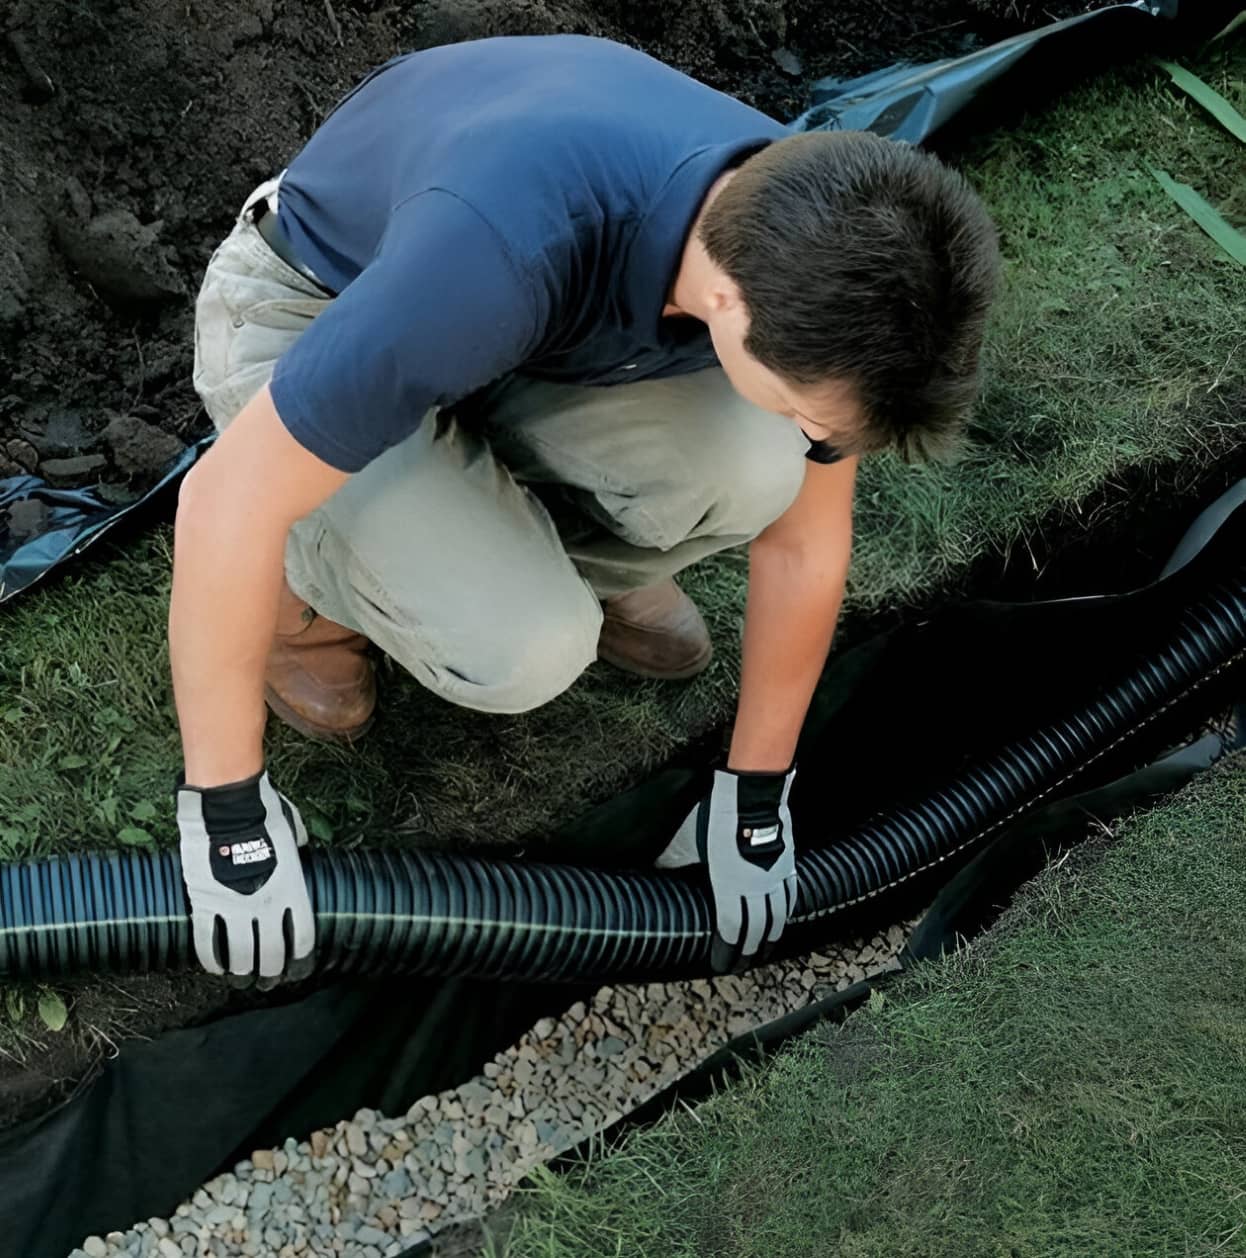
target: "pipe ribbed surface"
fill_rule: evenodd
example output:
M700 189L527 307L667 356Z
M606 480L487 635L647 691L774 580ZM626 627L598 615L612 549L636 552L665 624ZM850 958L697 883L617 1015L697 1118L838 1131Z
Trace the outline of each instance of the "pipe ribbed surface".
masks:
M305 860L317 919L319 968L336 972L392 972L547 980L616 979L708 972L711 918L707 894L695 877L604 872L578 867L448 856L422 851L314 852ZM808 926L901 884L989 835L1232 663L1246 656L1246 575L1246 568L1215 584L1181 613L1177 628L1162 647L1078 709L999 750L924 800L875 818L826 849L805 849L799 858L800 892L789 937L806 939ZM191 965L189 918L175 853L93 854L0 866L0 975L48 976L86 970L132 971L177 968Z

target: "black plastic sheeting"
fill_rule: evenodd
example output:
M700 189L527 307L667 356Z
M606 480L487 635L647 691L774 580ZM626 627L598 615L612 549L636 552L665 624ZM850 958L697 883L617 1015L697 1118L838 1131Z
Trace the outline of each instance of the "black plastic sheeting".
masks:
M1071 17L953 59L915 65L902 63L847 80L827 78L812 84L812 107L791 124L794 130L866 130L915 144L932 140L955 122L958 130L968 130L984 121L997 126L1006 115L1041 99L1079 76L1149 51L1167 49L1177 39L1218 30L1240 9L1240 0L1136 0Z
M126 1046L71 1098L41 1117L0 1134L0 1253L32 1258L59 1258L86 1234L126 1228L136 1219L165 1214L206 1179L249 1153L329 1124L363 1106L400 1114L418 1097L462 1082L543 1014L555 1014L588 993L589 987L390 978L336 982L284 997L284 1002ZM1029 604L983 601L956 606L861 644L831 662L816 696L802 740L810 802L821 808L828 832L844 831L904 798L920 798L952 772L1085 696L1103 675L1151 652L1200 587L1210 586L1246 554L1246 485L1238 485L1201 516L1168 565L1168 576L1140 591ZM929 953L972 928L983 903L1002 901L1018 879L1037 868L1044 846L1087 814L1107 818L1181 784L1232 745L1212 735L1173 757L1195 723L1239 698L1246 688L1246 665L1221 670L1186 704L1179 704L1064 784L1064 795L1019 819L956 880L972 852L897 890L887 902L895 918L918 911L948 884L911 947ZM555 836L551 854L603 866L636 867L650 862L703 784L702 768L672 768L590 812ZM808 1022L801 1012L750 1038L765 1043ZM860 922L846 915L840 934L878 919L873 902Z
M131 504L109 505L95 489L56 489L34 476L0 479L0 604L22 592L59 565L80 554L126 518L153 507L176 484L212 442L207 438L189 447L166 468L154 486ZM48 509L46 528L37 536L19 541L8 535L6 507L23 500L41 501Z
M813 87L813 108L791 123L793 130L836 129L866 130L915 143L927 141L954 122L967 129L985 121L998 126L1002 109L1037 102L1081 75L1150 50L1171 51L1174 42L1219 30L1240 7L1238 0L1135 0L1045 26L959 58L920 66L898 65L847 81L821 80ZM100 539L124 517L151 507L212 443L207 436L172 463L155 486L131 505L111 506L94 489L59 491L35 477L0 479L0 603L12 597ZM24 498L38 498L53 508L48 528L41 536L29 539L12 538L6 530L4 506Z

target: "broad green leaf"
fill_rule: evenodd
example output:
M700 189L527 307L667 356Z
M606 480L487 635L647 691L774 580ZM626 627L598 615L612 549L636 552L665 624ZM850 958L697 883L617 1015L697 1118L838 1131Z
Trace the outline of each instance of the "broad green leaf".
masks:
M137 827L128 827L120 830L117 835L117 840L127 846L146 846L152 844L152 837L147 830Z
M1148 167L1156 180L1165 191L1238 265L1246 266L1246 237L1225 220L1216 209L1191 187L1175 180L1165 172L1154 167Z
M1157 59L1160 66L1168 72L1176 86L1185 92L1208 112L1239 140L1246 144L1246 120L1231 103L1197 76L1172 62Z
M87 766L90 762L88 758L84 756L76 754L71 754L63 757L59 763L60 770L69 770L82 768Z
M156 806L151 800L140 800L131 808L130 816L137 821L150 821L155 819L159 813Z
M44 1025L52 1032L60 1032L67 1023L68 1012L64 1001L57 993L50 991L45 991L39 996L38 1009L39 1016Z

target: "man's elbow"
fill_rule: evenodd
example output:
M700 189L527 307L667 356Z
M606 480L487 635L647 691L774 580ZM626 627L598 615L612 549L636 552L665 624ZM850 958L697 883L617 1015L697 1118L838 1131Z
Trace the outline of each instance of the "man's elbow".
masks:
M765 530L751 542L749 549L752 557L773 557L773 561L799 565L817 563L820 567L830 560L846 563L851 552L853 541L853 517L849 511L833 519L818 520L815 527L796 528L779 526Z
M223 544L231 532L243 530L253 534L263 529L265 510L238 480L222 473L229 471L213 458L215 448L207 453L186 475L179 486L175 522L175 541L188 541L193 537L200 537L209 531ZM276 521L273 527L283 529L289 526Z
M211 520L221 524L238 515L238 504L230 501L232 491L229 478L220 475L211 450L186 474L179 487L174 530L179 534L192 530Z
M176 517L178 521L189 518L197 511L204 496L202 484L204 461L200 460L183 478L178 489Z
M178 490L177 505L175 517L175 535L179 538L194 528L198 520L202 518L208 496L202 473L203 461L193 466L182 480Z

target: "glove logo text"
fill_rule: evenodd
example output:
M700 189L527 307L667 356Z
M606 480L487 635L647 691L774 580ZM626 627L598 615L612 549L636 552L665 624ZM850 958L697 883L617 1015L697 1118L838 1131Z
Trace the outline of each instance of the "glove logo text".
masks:
M779 826L777 823L768 827L745 828L744 837L749 839L751 846L761 846L777 840L779 833Z
M267 860L271 857L272 852L267 840L260 839L233 844L228 848L221 848L221 856L229 855L235 866L251 864Z

